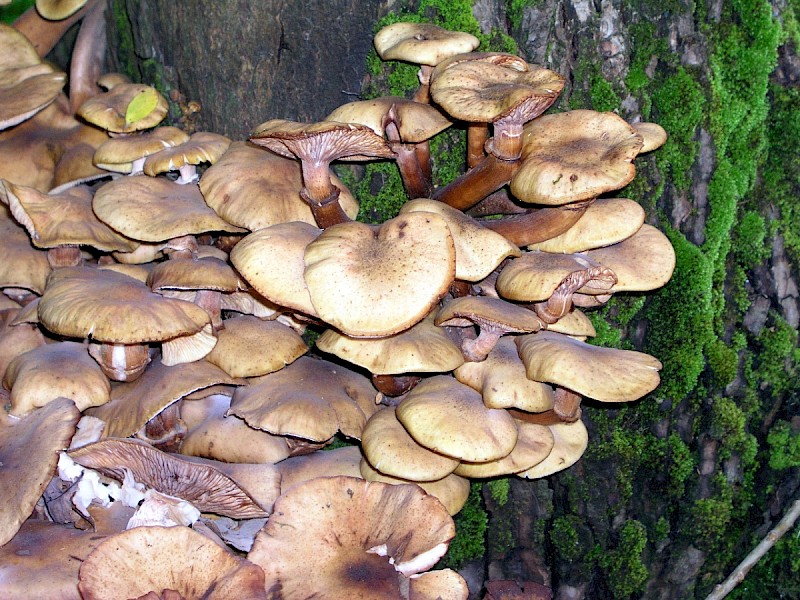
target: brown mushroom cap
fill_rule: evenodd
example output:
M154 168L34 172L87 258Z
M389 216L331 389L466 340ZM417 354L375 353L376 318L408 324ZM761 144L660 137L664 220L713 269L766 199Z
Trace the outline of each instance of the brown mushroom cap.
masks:
M33 247L30 238L23 228L14 220L6 206L0 206L0 249L4 258L0 263L0 288L22 288L40 295L44 290L48 276L51 271L46 252Z
M190 136L183 131L173 126L162 126L135 136L126 136L113 138L100 145L94 153L93 158L94 164L103 169L116 172L131 173L134 169L134 162L164 149L187 141Z
M330 599L351 598L356 599L400 597L401 578L429 569L444 553L455 532L452 520L440 502L417 486L386 484L345 477L317 478L291 488L276 501L274 515L257 537L247 558L265 569L267 590L279 585L285 597ZM304 560L297 560L300 552L313 547L313 552L304 552Z
M330 450L318 451L303 455L292 456L276 464L281 476L281 494L285 492L294 486L311 480L320 477L345 476L357 478L361 478L360 465L363 457L359 446L344 446Z
M632 162L642 147L642 137L615 113L602 113L586 110L576 110L543 116L527 123L523 135L522 164L511 180L510 187L513 195L524 202L548 205L559 205L595 197L603 193L623 187L635 177L635 169Z
M455 270L455 252L452 237L445 221L436 214L419 212L401 215L375 227L356 222L344 223L330 227L306 247L304 276L312 302L319 317L347 335L358 337L379 337L393 334L408 328L423 319L453 281Z
M151 591L158 596L167 590L172 590L182 598L205 598L212 600L266 599L263 571L256 565L232 553L205 536L186 527L137 527L110 537L100 544L83 562L80 569L80 582L78 586L82 598L89 600L109 600L122 597L130 598L147 597Z
M586 427L580 419L573 422L564 422L547 425L553 435L554 443L553 448L547 458L525 471L517 473L517 476L529 479L542 478L567 468L579 460L588 446L588 433Z
M171 171L178 170L188 165L198 165L202 163L214 164L223 154L227 150L231 143L230 139L222 135L210 132L196 132L187 140L179 144L165 148L148 156L144 163L143 170L145 174L152 176Z
M526 366L528 377L533 380L547 382L566 388L584 396L605 402L625 402L635 400L654 390L660 382L659 371L662 365L657 359L644 353L590 345L565 335L547 331L541 331L534 334L517 337L516 342L522 359Z
M87 0L36 0L35 4L37 12L46 19L56 21L65 19L81 9L87 2Z
M168 111L168 104L166 99L151 86L135 83L120 83L107 91L88 99L78 108L78 115L87 121L107 131L118 133L129 133L154 127L163 120ZM137 98L141 98L145 94L152 95L155 105L151 111L131 122L127 121L129 105Z
M30 515L53 475L58 459L58 452L67 448L81 414L70 399L58 398L20 420L4 414L0 414L0 547L12 539L21 525ZM0 574L5 563L0 560Z
M434 66L447 57L471 51L478 47L480 41L474 36L465 32L449 31L435 25L427 23L397 22L382 28L374 37L374 44L377 52L383 60L399 60L418 64Z
M649 152L658 148L666 142L667 138L667 134L663 127L656 123L648 122L638 122L630 124L634 130L642 136L643 140L643 146L639 153Z

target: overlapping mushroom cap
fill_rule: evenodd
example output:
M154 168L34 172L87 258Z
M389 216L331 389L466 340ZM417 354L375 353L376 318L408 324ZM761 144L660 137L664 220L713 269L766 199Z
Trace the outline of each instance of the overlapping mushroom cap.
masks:
M479 44L479 40L473 35L463 32L449 31L435 25L427 23L399 22L382 28L375 36L373 41L377 52L383 60L400 60L420 64L434 66L444 59L450 56L474 50Z

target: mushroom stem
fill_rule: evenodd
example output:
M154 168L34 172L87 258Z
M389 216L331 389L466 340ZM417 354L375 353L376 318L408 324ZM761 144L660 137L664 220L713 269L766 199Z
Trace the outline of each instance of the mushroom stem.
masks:
M222 318L222 294L216 290L196 290L194 303L204 309L209 315L211 319L212 331L217 332L225 328Z
M565 232L576 223L594 201L590 200L557 207L547 207L536 209L529 209L523 214L509 216L498 219L481 220L481 224L485 227L502 235L510 242L521 247L551 239Z
M372 374L372 382L376 389L384 395L394 398L402 395L414 388L421 379L421 377L413 375L382 375Z
M399 169L405 190L410 199L421 198L430 198L432 191L432 183L429 177L427 179L419 160L415 145L410 144L395 143L391 145L393 151L397 154L396 163Z
M321 229L325 229L333 225L352 221L350 217L344 212L338 200L341 191L336 186L332 186L333 191L329 197L320 201L316 201L310 197L305 189L300 191L300 196L310 207L318 227Z
M462 338L461 346L462 352L466 360L470 362L482 362L488 355L503 335L503 331L498 330L487 326L481 326L479 335L473 339L466 337Z
M48 249L47 257L49 265L53 268L80 266L83 262L83 258L79 246L75 245L64 245Z
M420 86L414 94L413 101L428 104L430 103L430 77L435 67L428 65L421 65L417 75L420 82Z
M193 183L199 180L199 177L197 173L197 169L196 165L192 164L185 164L179 168L179 176L175 183L183 185Z
M13 27L27 38L31 42L39 56L43 58L49 54L71 26L82 18L94 2L91 2L69 17L59 21L53 21L42 18L33 5L14 21Z
M492 215L503 215L524 214L528 213L530 209L525 208L515 203L511 198L506 188L502 188L484 198L471 208L467 214L475 218Z
M519 165L519 160L504 160L492 154L487 154L481 162L472 169L463 174L444 187L437 190L434 194L434 198L462 211L471 207L490 194L509 182Z
M469 168L475 167L482 161L485 156L485 144L489 137L488 124L484 123L469 123L467 130L467 164Z
M93 2L87 9L86 17L81 24L75 43L71 59L69 86L70 109L72 113L76 113L79 107L88 99L98 94L99 90L96 82L102 74L107 47L105 12L106 8L106 2Z
M609 268L597 265L573 272L566 276L548 300L534 305L534 309L538 317L548 324L554 323L568 313L573 308L573 294L590 283L595 283L595 289L610 289L617 281L616 275Z
M555 390L553 412L564 422L571 423L577 421L581 416L581 403L582 397L578 394L565 388L557 387Z
M180 416L180 403L176 402L171 404L147 422L143 430L137 433L136 437L145 441L156 448L165 452L177 452L187 432L187 428Z
M150 361L149 347L145 344L122 344L90 342L89 347L89 353L99 365L106 376L111 380L125 382L135 380L143 373Z

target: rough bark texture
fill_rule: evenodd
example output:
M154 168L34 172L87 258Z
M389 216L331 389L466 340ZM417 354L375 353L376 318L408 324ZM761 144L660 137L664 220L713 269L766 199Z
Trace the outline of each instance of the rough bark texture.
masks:
M511 34L526 60L547 66L569 77L559 107L615 110L626 119L661 122L671 137L665 148L637 160L638 179L620 194L641 201L651 222L668 231L679 258L673 282L646 301L635 297L617 299L595 319L599 343L647 350L665 363L662 387L628 408L584 404L591 445L582 462L563 473L534 483L513 478L500 494L496 484L484 486L480 510L488 511L488 532L461 567L477 598L485 580L537 581L553 587L556 599L640 597L658 599L703 598L772 526L800 491L800 426L797 383L798 267L800 218L789 199L797 197L800 63L797 56L796 0L683 1L557 0L449 2L418 0L409 9L446 26L456 18L477 24L489 40ZM174 92L173 120L181 119L180 102L197 101L203 106L193 125L241 139L258 123L274 117L314 121L368 89L390 93L390 78L364 69L374 23L399 3L339 1L258 2L195 0L172 6L165 2L113 0L118 64L133 76ZM761 569L754 570L739 591L745 599L800 594L789 557L800 556L797 535L790 535ZM367 169L367 183L357 188L362 203L385 187L390 175Z

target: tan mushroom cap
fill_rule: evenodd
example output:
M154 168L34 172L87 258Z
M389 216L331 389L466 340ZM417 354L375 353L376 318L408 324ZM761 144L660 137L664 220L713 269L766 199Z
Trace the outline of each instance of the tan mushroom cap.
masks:
M0 69L5 69L22 68L30 66L34 66L43 63L31 42L19 31L10 25L3 23L0 26L0 51Z
M669 239L659 230L648 224L644 224L634 235L612 246L589 251L585 254L590 258L612 269L617 277L617 282L609 292L632 291L647 291L659 288L666 284L673 274L676 262L675 251Z
M474 325L504 333L517 333L537 331L542 328L543 324L533 311L518 305L513 304L502 299L485 296L463 296L452 300L443 305L436 315L435 323L440 326L447 326L466 327Z
M554 436L548 426L516 420L519 433L517 443L511 453L504 457L497 460L484 463L473 463L461 462L454 472L457 475L470 479L494 477L512 474L527 470L543 461L550 453L554 446Z
M565 281L582 273L596 272L597 278L593 278L578 291L585 293L609 293L612 283L602 265L585 254L560 254L536 251L531 251L512 261L504 267L497 279L496 288L500 296L509 300L528 302L540 302L548 300Z
M4 545L0 544L0 579L3 583L0 597L4 600L13 600L19 598L56 598L66 600L81 600L77 587L79 579L79 568L91 551L105 539L106 535L90 530L82 530L48 521L31 519L24 522L15 536ZM47 481L52 478L48 472Z
M168 290L209 290L230 293L243 290L246 286L230 265L221 259L213 257L201 257L191 259L177 258L155 264L149 272L147 279L147 283L153 291L162 292Z
M565 232L548 240L528 246L528 250L536 250L554 253L572 254L611 245L627 239L638 231L644 222L645 214L644 209L635 201L623 198L598 198L586 210L576 223Z
M163 297L150 291L147 286L132 278L112 271L94 269L87 267L67 267L55 270L48 280L47 288L39 303L38 314L40 323L50 331L64 336L81 338L90 337L96 341L113 343L132 344L166 340L198 332L209 323L209 316L203 309L191 303Z
M62 72L58 72L46 64L20 69L10 70L0 68L0 129L12 127L28 119L54 101L61 92L66 80L66 75Z
M381 473L373 468L366 460L362 459L360 465L361 476L367 481L376 481L395 485L402 484L412 484L417 485L430 495L436 497L445 507L451 516L456 515L464 506L468 499L470 491L470 481L465 478L452 473L438 480L428 481L415 481L391 476Z
M280 119L273 119L258 126L248 139L255 144L264 147L284 157L310 159L320 163L336 160L371 160L377 158L391 158L395 155L385 140L370 128L364 125L326 121L308 124Z
M451 569L442 569L425 573L410 579L410 592L412 598L423 600L466 600L469 595L469 589L465 580L459 573Z
M400 215L378 227L355 222L344 223L330 227L306 247L304 276L312 303L319 317L345 334L355 337L378 337L390 335L408 328L423 319L446 292L455 275L455 247L446 222L437 214L420 212Z
M35 4L37 12L46 19L56 21L65 19L81 9L87 2L87 0L36 0Z
M642 136L644 143L640 153L649 152L658 148L666 142L667 138L667 132L661 126L656 123L648 122L637 122L631 124L634 130Z
M454 471L459 464L458 460L431 451L417 443L398 421L393 407L386 407L373 414L367 422L362 434L361 445L364 456L373 468L383 474L411 481L432 481L442 479Z
M650 355L639 352L590 345L565 335L547 331L537 333L518 337L516 341L521 357L526 366L528 377L533 380L547 382L566 388L584 396L604 402L625 402L635 400L654 390L660 382L659 371L663 365Z
M69 452L70 457L81 466L99 471L122 482L128 469L136 481L160 492L186 500L203 512L212 512L235 518L257 518L266 516L267 512L235 481L218 469L204 464L197 464L174 455L159 451L148 444L134 439L107 438Z
M21 310L18 304L16 308L6 308L6 304L16 304L3 294L0 294L0 305L4 307L0 311L0 373L5 373L9 363L16 357L45 344L45 339L40 329L34 324L14 321Z
M159 597L168 590L172 590L182 598L205 598L212 600L266 599L263 571L257 566L225 549L207 537L186 527L137 527L110 537L100 544L81 564L78 589L85 600L109 600L122 597L130 598L145 597L152 591Z
M79 108L77 114L88 122L108 131L116 133L129 133L154 127L162 121L168 112L168 104L166 99L152 87L144 84L132 83L120 83L112 88L85 101ZM127 121L126 117L130 103L142 94L152 94L157 103L152 110L141 118L131 122Z
M205 360L218 366L233 377L252 377L264 375L280 370L307 352L308 347L300 335L288 326L276 321L267 321L248 315L224 320L224 328L217 333L218 343Z
M181 420L185 423L187 431L180 445L180 454L208 458L231 463L273 464L288 457L291 452L286 439L248 426L243 420L233 416L224 416L230 407L230 397L222 394L214 394L201 399L183 401L180 410Z
M399 22L383 27L374 37L374 45L379 56L384 60L399 60L418 64L434 66L447 57L471 51L478 47L480 41L474 36L465 32L449 31L435 25L427 23Z
M523 135L522 164L511 180L510 188L515 197L525 202L548 205L561 205L598 196L603 193L621 188L633 180L636 172L632 162L642 147L642 137L620 117L613 113L601 113L585 109L542 116L526 124Z
M92 208L99 219L116 230L133 239L148 242L159 242L187 235L221 231L237 233L245 230L225 222L205 203L197 185L180 185L166 179L150 177L124 177L100 186L94 197Z
M0 288L23 288L41 296L45 288L48 276L52 270L47 259L47 252L33 247L30 238L23 228L15 222L6 206L0 206L0 250L4 258L0 263Z
M329 450L316 451L305 455L292 456L275 464L281 474L281 494L285 492L294 486L319 477L345 476L357 478L361 478L360 465L363 457L359 446L346 446Z
M366 125L378 135L385 137L385 117L391 108L394 111L401 141L407 143L417 143L425 141L451 126L452 122L438 110L430 105L401 97L391 96L386 96L368 100L351 102L341 105L326 117L326 121Z
M443 328L434 325L432 314L410 328L394 335L376 339L354 338L343 335L332 329L325 330L316 341L315 345L317 349L333 354L351 363L364 367L372 373L378 375L431 372L442 373L451 371L463 363L464 359L459 347L452 341Z
M75 432L80 413L71 400L60 398L33 412L23 419L13 418L3 413L0 417L0 547L12 539L22 524L30 515L53 475L58 459L58 453L69 446L70 440ZM0 561L0 574L4 567L6 561Z
M3 379L4 385L11 390L11 415L21 417L61 397L72 399L80 412L90 407L102 405L109 401L111 388L110 382L98 365L89 355L85 346L76 342L63 341L38 347L15 358L8 366Z
M138 247L138 243L118 233L99 220L92 210L93 190L87 186L78 186L70 188L59 194L46 194L28 186L20 186L4 180L0 180L0 201L7 203L17 221L25 227L34 245L40 248L52 248L63 245L86 245L105 252L119 251L132 252Z
M360 439L367 417L377 410L375 399L377 392L365 377L329 362L307 356L303 356L277 372L251 379L248 385L237 389L232 400L230 413L245 419L249 425L275 434L288 435L319 442L329 440L339 431L349 437Z
M153 176L170 171L178 170L188 165L198 165L204 163L214 164L221 157L231 144L231 140L223 135L210 132L195 132L187 141L161 150L148 156L145 160L143 170L146 175Z
M526 375L525 366L519 356L513 337L506 336L500 339L484 361L478 362L467 362L453 372L456 379L481 393L486 407L495 409L516 408L529 412L541 412L552 409L554 401L554 393L551 387L541 382L528 379Z
M95 166L92 162L96 147L88 143L79 143L66 150L56 164L51 185L50 193L59 194L70 188L80 184L93 182L110 176L108 172Z
M400 214L415 212L432 212L444 218L454 239L456 258L456 279L467 281L478 281L486 277L506 258L520 256L519 248L507 241L505 237L484 227L474 219L461 211L453 208L442 202L428 199L416 199L408 202L401 208Z
M554 332L579 337L592 337L596 336L596 331L592 322L586 314L574 307L570 312L563 316L554 323L548 324L547 329Z
M519 70L515 64L500 64L484 60L450 61L436 68L431 77L431 98L454 118L475 123L486 123L493 122L519 111L519 120L523 123L541 114L555 101L565 84L565 79L559 74L539 66L531 65L524 71Z
M396 408L397 418L416 441L432 451L464 461L475 462L486 462L506 456L512 451L517 439L517 428L514 420L506 411L486 408L479 393L451 377L440 375L421 381Z
M231 262L247 281L263 296L275 304L299 311L311 316L317 316L316 310L312 303L304 277L306 247L323 232L315 226L302 222L289 222L268 227L249 234L234 247L230 255Z
M553 448L547 458L531 468L515 475L528 479L535 479L544 477L565 469L577 462L585 451L588 445L588 433L586 427L580 419L570 423L565 422L547 425L553 435L554 443Z
M299 193L303 186L301 167L297 161L259 148L246 142L234 141L216 164L207 169L200 179L200 188L206 202L220 217L233 224L253 231L281 223L300 221L317 227L309 205L300 198ZM354 220L359 210L358 203L344 184L331 171L330 176L334 185L340 189L339 202L345 213Z
M276 501L274 515L258 535L247 558L262 567L266 574L265 587L270 590L280 585L281 593L288 598L342 599L400 598L401 578L430 569L446 551L455 531L452 519L440 502L417 486L386 484L345 477L317 478L290 489ZM301 552L305 559L297 560ZM312 552L302 552L312 547Z
M147 422L169 406L191 393L218 385L236 385L241 384L219 368L203 360L172 366L167 366L161 363L152 363L138 379L115 386L111 393L111 399L107 404L88 410L86 413L107 422L105 436L123 438L131 436L144 427Z
M93 156L94 165L106 170L123 173L130 173L134 170L134 163L166 148L185 142L189 139L189 135L177 127L162 126L135 136L126 136L113 138L105 142L98 147Z

